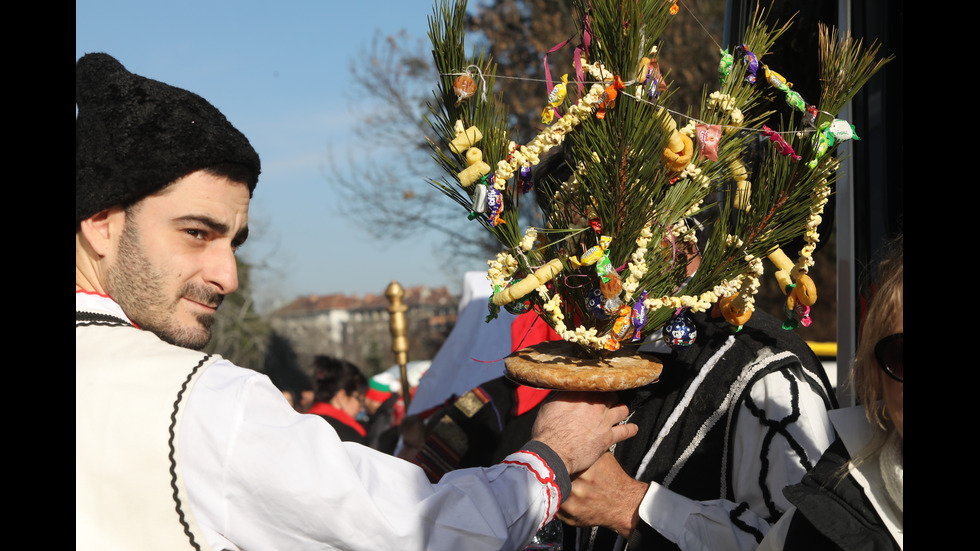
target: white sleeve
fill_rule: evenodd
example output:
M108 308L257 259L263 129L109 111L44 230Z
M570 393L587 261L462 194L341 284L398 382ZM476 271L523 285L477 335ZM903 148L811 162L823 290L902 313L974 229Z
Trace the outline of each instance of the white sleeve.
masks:
M558 510L560 494L554 473L536 453L518 452L492 468L456 471L432 486L418 466L357 444L341 442L329 424L317 416L296 414L266 377L223 362L209 368L193 388L181 428L179 458L194 515L208 542L216 548L239 549L486 549L519 548Z
M785 486L799 482L833 440L834 434L823 397L811 387L804 370L783 369L767 375L754 384L740 410L734 430L732 484L736 502L726 500L694 501L652 482L639 510L641 519L684 550L709 549L755 550L772 523L791 506L781 492Z

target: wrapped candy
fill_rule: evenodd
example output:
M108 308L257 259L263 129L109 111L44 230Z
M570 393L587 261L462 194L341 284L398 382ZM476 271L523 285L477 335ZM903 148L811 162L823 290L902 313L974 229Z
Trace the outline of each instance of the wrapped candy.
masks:
M481 181L480 184L476 185L474 189L472 207L472 212L479 214L485 213L487 208L487 203L488 187L485 181Z
M622 292L622 283L619 275L615 270L611 270L606 274L606 278L600 284L600 288L603 294L608 300L619 296Z
M829 132L829 123L825 121L815 133L813 138L816 155L814 159L807 163L807 166L812 169L816 168L822 158L835 143L835 136Z
M795 160L799 161L802 157L796 154L792 147L781 135L765 125L762 126L763 134L770 139L771 143L775 146L777 152L785 156L789 156Z
M721 127L718 125L697 124L695 128L695 134L701 150L701 154L711 161L718 161L718 147L721 134Z
M532 169L530 163L525 162L525 163L521 165L518 175L518 179L520 186L521 193L528 193L533 187L533 183L531 176Z
M787 90L785 94L785 99L788 105L799 111L805 112L806 108L806 104L801 95L793 90Z
M611 330L610 336L618 342L628 339L632 336L634 329L631 322L631 310L628 306L624 305L618 309L616 319Z
M666 90L666 86L657 60L645 57L642 58L637 83L645 86L647 96L650 100L654 100L658 98L660 93Z
M718 70L721 84L723 84L730 73L734 60L733 56L726 50L719 50L721 57Z
M763 65L764 72L767 80L772 86L782 91L787 92L792 87L792 83L788 83L784 77L778 73L771 70L767 65Z
M598 320L604 320L609 317L605 304L607 300L604 296L599 286L595 286L586 298L586 306L588 311Z
M549 95L547 104L542 113L542 124L551 124L554 118L554 109L563 102L567 93L568 74L567 73L562 76L561 83L556 84Z
M468 73L458 76L454 81L453 88L458 98L457 105L475 94L477 87L475 79Z
M818 116L819 112L816 106L810 105L805 108L804 123L811 127L816 128L816 123Z
M854 125L851 124L844 120L835 119L829 125L828 130L834 137L836 141L845 141L850 139L861 140L856 134Z
M575 257L571 257L569 260L573 267L589 266L595 264L604 257L605 252L612 240L611 236L600 236L600 244L592 247L583 254L580 260Z
M625 305L621 305L616 313L616 319L609 333L609 337L604 346L605 350L614 351L619 350L620 346L620 342L630 338L633 333L633 328L630 321L630 308Z
M609 283L611 278L610 274L615 273L608 255L608 251L604 251L603 255L596 264L596 271L602 282L603 283Z
M597 218L590 218L589 221L590 227L597 233L601 234L602 228L601 219Z
M606 109L614 107L617 95L619 90L622 90L626 87L620 77L617 74L614 78L614 82L606 88L601 96L596 114L597 119L604 119L606 113Z
M796 329L801 323L805 328L811 324L810 307L817 301L817 290L814 282L808 275L802 274L797 279L795 283L788 286L787 298L784 304L784 311L787 317L783 324L783 329Z
M619 297L613 297L615 298L605 300L602 305L604 313L606 314L606 317L611 317L617 315L620 309L624 304Z
M510 314L519 315L530 311L533 305L529 298L522 297L522 298L508 303L503 306ZM523 280L519 279L517 280L513 280L508 286L514 285Z
M633 341L637 341L641 340L641 331L646 322L646 316L647 310L645 304L646 297L648 292L644 290L640 294L632 309L631 320L634 328Z
M596 245L586 251L578 262L579 265L584 266L593 265L601 259L604 253L604 248L600 245Z
M505 223L505 222L501 217L504 207L503 194L492 185L489 183L485 186L487 190L487 209L491 224L494 226Z
M759 66L758 58L752 51L748 50L745 44L740 44L736 49L736 54L742 55L742 61L747 67L748 74L746 79L750 84L754 84L757 79L757 74Z
M697 328L693 321L687 315L686 310L682 310L669 322L664 326L662 331L665 342L674 350L683 350L691 346L695 341L697 337Z

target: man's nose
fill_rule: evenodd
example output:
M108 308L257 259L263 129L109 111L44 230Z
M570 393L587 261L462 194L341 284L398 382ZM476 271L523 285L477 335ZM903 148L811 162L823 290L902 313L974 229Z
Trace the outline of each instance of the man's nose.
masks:
M225 295L231 294L237 289L239 284L237 263L233 248L229 246L216 244L208 259L207 273L204 275L207 282L215 286L220 294Z

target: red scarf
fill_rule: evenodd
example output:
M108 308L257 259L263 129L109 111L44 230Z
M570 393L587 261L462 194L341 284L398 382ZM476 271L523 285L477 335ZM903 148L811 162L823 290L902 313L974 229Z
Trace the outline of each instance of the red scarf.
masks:
M307 413L334 418L357 431L362 437L366 437L366 430L355 419L345 412L327 403L319 402L313 405Z

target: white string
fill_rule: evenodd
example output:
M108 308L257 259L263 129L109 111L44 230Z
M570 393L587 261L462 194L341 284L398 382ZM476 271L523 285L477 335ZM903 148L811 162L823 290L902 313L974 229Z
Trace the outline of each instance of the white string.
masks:
M639 102L644 103L664 109L673 115L682 118L692 120L700 124L709 124L696 118L687 116L686 114L659 106L653 102L621 90L619 94L629 97ZM496 75L494 79L504 79L543 83L548 82L544 79L525 77L519 77L500 75ZM756 133L763 133L763 130L755 128L725 125L724 129L744 130ZM811 129L780 131L774 133L781 134L813 133L817 131ZM607 84L611 81L581 81L582 85L603 84ZM448 76L471 75L468 71L463 73L446 73L441 76ZM637 83L636 79L625 83L624 86L630 86ZM482 73L480 73L481 82L484 82L484 102L485 100L486 88Z

